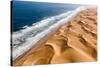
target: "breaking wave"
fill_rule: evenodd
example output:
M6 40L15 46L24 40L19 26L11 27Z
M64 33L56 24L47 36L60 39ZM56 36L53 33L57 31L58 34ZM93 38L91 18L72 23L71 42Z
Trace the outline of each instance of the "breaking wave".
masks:
M38 42L38 41L49 33L50 33L54 30L59 29L57 28L63 25L69 21L79 12L85 9L84 7L80 7L72 11L69 11L65 13L63 13L59 15L55 16L42 20L39 22L34 23L32 26L24 26L23 29L20 30L16 32L13 32L12 37L12 41L13 53L12 51L13 56L13 60L17 58L17 57L21 55L25 52L29 50L33 45L34 47L34 44Z

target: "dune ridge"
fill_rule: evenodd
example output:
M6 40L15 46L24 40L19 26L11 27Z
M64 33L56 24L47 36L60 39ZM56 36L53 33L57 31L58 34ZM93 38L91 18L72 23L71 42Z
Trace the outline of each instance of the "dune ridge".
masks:
M55 33L51 36L43 43L39 44L42 46L38 46L38 48L31 50L27 53L25 53L27 54L21 57L23 58L17 59L13 62L14 67L15 66L27 65L31 65L48 64L58 64L65 63L82 62L92 62L97 60L97 7L91 7L87 8L87 9L80 12L72 19L68 23L64 25L55 32L57 33Z

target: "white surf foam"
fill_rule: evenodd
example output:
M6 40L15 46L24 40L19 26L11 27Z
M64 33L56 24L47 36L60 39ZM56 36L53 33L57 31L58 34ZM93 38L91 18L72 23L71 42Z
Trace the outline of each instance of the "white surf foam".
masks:
M52 31L56 29L60 26L63 25L69 21L79 12L85 9L84 7L80 7L75 10L64 13L59 15L48 18L36 23L31 26L27 26L23 27L26 28L19 31L13 33L12 35L12 39L13 53L12 51L13 56L13 60L17 58L17 57L21 55L28 50L36 43L42 38L47 35L47 34L52 32Z

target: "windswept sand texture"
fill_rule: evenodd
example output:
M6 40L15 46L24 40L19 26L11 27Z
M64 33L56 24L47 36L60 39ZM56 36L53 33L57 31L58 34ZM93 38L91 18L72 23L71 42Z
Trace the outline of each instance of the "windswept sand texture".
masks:
M35 49L33 48L29 51L20 57L16 59L13 63L14 66L19 65L30 65L47 64L59 64L64 63L81 62L85 62L96 61L97 59L96 60L97 54L97 41L96 43L97 39L97 10L96 12L97 8L95 7L93 8L89 8L86 10L82 11L73 19L67 24L63 26L55 33L47 39L44 43L40 44L39 44L38 48Z

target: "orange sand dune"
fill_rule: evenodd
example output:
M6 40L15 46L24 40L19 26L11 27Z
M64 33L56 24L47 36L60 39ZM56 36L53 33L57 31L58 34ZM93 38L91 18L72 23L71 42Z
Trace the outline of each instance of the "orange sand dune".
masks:
M80 62L85 62L96 61L97 55L97 44L96 46L97 42L96 43L97 39L97 13L96 8L88 8L87 10L81 11L78 15L67 24L63 26L55 33L51 36L44 42L41 44L39 44L38 48L35 49L33 48L25 54L19 59L17 58L13 63L14 66L25 65L30 65L47 64L59 64L63 63Z

